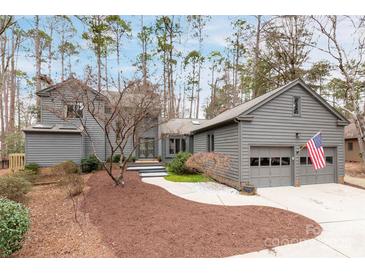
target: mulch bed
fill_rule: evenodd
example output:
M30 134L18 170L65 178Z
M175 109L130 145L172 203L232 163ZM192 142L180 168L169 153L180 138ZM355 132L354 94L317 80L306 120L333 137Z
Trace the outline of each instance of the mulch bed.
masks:
M126 187L115 187L105 172L98 172L89 179L88 183L90 187L82 204L81 208L102 236L103 240L117 257L223 257L258 251L270 247L292 243L316 237L322 230L320 226L312 220L292 212L275 208L260 206L223 206L203 204L186 200L171 194L159 187L141 182L137 173L130 172L126 174Z
M84 198L83 194L73 199L68 198L64 189L56 184L47 184L47 178L51 181L55 181L57 179L50 177L40 179L45 185L34 186L29 194L27 194L25 205L29 208L31 220L31 229L27 232L23 248L11 257L23 257L21 258L33 257L114 257L112 250L103 242L102 237L98 230L90 221L87 215L83 214L77 207ZM85 175L85 182L89 177L89 175ZM75 211L77 219L75 219Z

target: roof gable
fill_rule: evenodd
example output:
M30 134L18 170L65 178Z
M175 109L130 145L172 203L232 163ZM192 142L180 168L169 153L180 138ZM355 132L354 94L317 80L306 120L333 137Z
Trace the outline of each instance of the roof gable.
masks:
M60 89L67 86L76 86L81 88L82 86L86 90L90 91L96 94L97 94L97 91L92 88L81 81L71 76L67 79L61 82L48 87L41 90L36 93L39 96L50 96L50 92L55 90Z
M198 128L192 132L197 132L209 129L222 124L233 121L238 118L242 118L248 115L252 112L283 93L289 90L294 86L299 85L305 89L308 92L315 98L326 108L342 122L345 124L348 124L348 120L341 114L324 100L321 96L312 90L306 85L302 79L297 79L283 86L271 91L264 94L249 101L237 106L218 115L212 119L205 122Z
M251 113L255 110L259 108L268 102L279 96L285 92L298 85L300 86L312 96L316 99L328 110L341 121L348 123L348 120L340 113L334 108L324 99L317 93L310 88L301 78L298 79L291 82L287 85L274 92L269 96L267 98L263 98L260 102L251 107L247 110L243 112L242 112L240 116L246 115Z

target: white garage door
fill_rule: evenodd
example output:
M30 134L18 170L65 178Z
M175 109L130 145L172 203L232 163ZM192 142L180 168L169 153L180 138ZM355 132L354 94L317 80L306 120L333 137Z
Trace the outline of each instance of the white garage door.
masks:
M292 164L293 148L289 147L251 147L250 158L250 182L256 186L261 187L288 186L293 185L292 174Z
M335 178L336 170L336 148L324 148L324 150L326 161L326 167L322 169L316 171L313 167L309 157L307 149L302 150L300 153L300 163L298 171L298 175L301 185L315 184L328 183L332 183L336 182Z

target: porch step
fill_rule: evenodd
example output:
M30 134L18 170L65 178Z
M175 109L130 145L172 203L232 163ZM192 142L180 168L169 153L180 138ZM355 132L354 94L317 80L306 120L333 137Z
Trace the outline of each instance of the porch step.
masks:
M160 166L136 166L128 167L127 170L130 171L137 171L141 173L141 172L145 173L160 172L166 172L166 170L164 166L158 165Z
M127 166L130 167L134 167L149 166L161 166L161 162L153 163L140 163L131 162L127 163Z
M149 164L158 163L156 164L161 163L156 159L138 159L140 160L136 160L135 163L138 164Z
M131 166L126 169L129 170L135 170L133 171L140 170L145 170L160 169L165 169L165 167L161 165L156 165L152 166Z
M144 162L145 163L133 163L133 165L129 165L127 168L127 171L135 171L139 172L140 177L163 177L168 175L164 166L159 163L148 164Z
M142 172L139 173L140 177L144 178L142 177L163 177L168 175L167 172L153 172L149 173L144 172L140 173Z

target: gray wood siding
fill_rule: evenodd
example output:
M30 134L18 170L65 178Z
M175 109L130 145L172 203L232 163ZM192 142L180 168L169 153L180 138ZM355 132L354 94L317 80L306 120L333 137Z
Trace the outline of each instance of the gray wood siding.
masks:
M74 125L79 126L80 122L78 118L71 119L65 120L61 117L64 111L64 105L59 95L51 93L51 97L41 97L41 123L46 124L50 124L52 125L57 124ZM84 110L84 120L88 131L91 137L91 139L84 134L83 141L83 157L94 154L94 150L91 141L92 139L95 146L96 153L101 159L105 159L105 136L103 130L91 115L91 114ZM71 93L71 91L62 91L66 93L65 98L67 98L68 93ZM103 108L103 103L99 106Z
M241 122L241 181L248 181L250 177L250 165L249 161L250 155L250 146L265 145L271 145L294 146L297 148L301 145L305 144L309 138L319 131L322 132L323 146L337 146L337 164L338 176L344 176L344 135L343 126L337 126L337 117L335 116L311 95L301 87L297 85L266 104L248 114L255 116L252 122ZM293 101L293 96L301 96L301 117L292 116ZM299 162L299 157L296 157L295 166L295 170L298 170ZM300 136L297 140L296 136L296 131ZM297 177L296 171L295 178Z
M82 138L80 134L57 133L58 134L50 133L32 133L28 132L26 135L26 163L36 163L42 166L51 166L60 162L68 160L71 160L78 164L79 164L82 156Z
M214 152L220 153L224 154L230 158L230 167L228 171L224 170L217 170L217 174L221 176L235 181L239 181L239 161L238 126L239 125L235 124L230 125L218 128L194 135L194 153L203 152L207 152L207 134L214 134Z
M205 132L201 133L199 133L194 135L193 138L193 152L195 153L202 152L206 152L207 150L207 133Z

